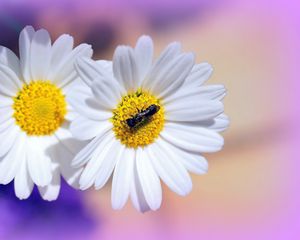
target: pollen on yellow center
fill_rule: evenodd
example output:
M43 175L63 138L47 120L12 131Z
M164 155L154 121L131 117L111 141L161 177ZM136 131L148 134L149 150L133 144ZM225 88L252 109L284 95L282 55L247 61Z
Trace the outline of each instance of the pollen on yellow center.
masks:
M31 83L24 85L22 89L18 93L14 99L13 110L14 108L14 116L17 125L19 125L21 129L29 135L34 135L38 136L43 135L51 135L60 127L64 120L64 117L67 111L66 108L66 102L65 97L60 89L49 81L32 81Z
M113 112L112 122L113 124L113 130L117 139L121 140L121 143L131 148L143 147L154 142L163 128L164 124L164 109L157 98L147 92L140 90L135 91L137 92L126 94L128 95L124 96ZM140 112L145 110L153 104L158 105L160 108L158 112L149 117L146 117L143 122L135 127L129 127L126 120L135 116Z

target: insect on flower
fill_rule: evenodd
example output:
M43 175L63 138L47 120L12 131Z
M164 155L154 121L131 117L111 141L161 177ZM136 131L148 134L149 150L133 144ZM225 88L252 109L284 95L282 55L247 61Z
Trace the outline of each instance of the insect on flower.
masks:
M192 189L192 180L188 171L198 174L205 174L208 169L208 162L201 154L219 151L222 147L224 142L223 137L218 133L228 128L229 120L224 113L223 97L227 94L224 85L204 85L211 75L213 70L211 65L207 63L195 63L195 54L182 52L180 43L176 42L169 44L157 59L153 59L153 42L149 36L143 36L138 40L135 48L128 46L118 46L113 57L113 61L96 61L84 58L77 59L75 66L82 80L90 86L90 90L78 97L78 93L82 93L78 85L72 89L71 94L75 95L72 107L82 115L74 119L70 126L73 136L79 140L91 140L74 158L72 164L75 168L84 168L79 181L80 189L85 190L93 186L97 189L103 188L112 175L112 182L111 201L113 209L121 209L130 197L135 208L142 212L159 209L162 201L162 182L179 195L186 196ZM95 104L88 104L87 99Z
M158 105L152 104L147 109L140 111L134 116L132 118L128 118L126 121L127 125L131 128L133 128L139 126L143 123L145 122L152 116L159 111L160 107Z

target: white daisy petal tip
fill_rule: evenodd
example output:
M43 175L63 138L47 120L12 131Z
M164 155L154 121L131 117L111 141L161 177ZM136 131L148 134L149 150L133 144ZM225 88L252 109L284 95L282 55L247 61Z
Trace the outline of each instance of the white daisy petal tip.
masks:
M41 196L43 200L50 202L57 200L59 193L60 192L58 192L54 194L52 193L41 193ZM43 187L46 188L47 188L47 186Z
M189 53L184 53L185 57L185 61L186 61L189 63L191 70L192 68L193 67L195 63L195 59L196 57L195 53L191 52L187 52Z
M119 83L122 86L128 91L132 91L136 88L136 84L139 80L139 75L138 68L136 60L135 52L134 51L131 47L122 45L123 46L118 46L115 51L113 58L113 71L114 77Z
M153 45L153 41L151 37L147 35L141 35L143 36L139 37L136 43L135 49L136 51L140 51L140 53L145 52L150 52L151 56L152 59Z
M214 70L212 66L208 63L206 62L202 62L204 63L196 64L194 65L188 77L187 77L185 82L187 87L190 86L192 87L199 86L203 85L211 76Z
M152 39L149 36L143 35L137 41L136 45L134 49L135 57L137 65L139 77L138 81L139 85L140 85L145 77L149 71L152 64L154 48Z
M82 166L82 165L78 159L74 158L71 163L71 167L76 168L78 168Z
M201 62L203 63L199 64L205 71L211 71L211 73L214 69L212 65L208 62Z
M26 161L23 161L21 167L17 173L14 180L14 188L16 196L21 200L27 199L30 195L33 189L33 182L29 175L28 171L26 167Z
M208 62L204 61L205 62L202 62L198 64L197 64L194 66L196 71L197 68L197 70L202 72L203 73L210 73L210 74L214 71L214 67Z
M91 44L83 43L79 45L79 47L80 45L86 54L83 56L86 58L91 58L93 53L93 49Z
M192 190L193 186L192 181L190 185L191 186L189 186L185 189L185 193L184 193L180 196L186 196L190 194Z
M121 203L116 201L112 201L111 204L113 210L121 210L123 208L125 204L121 204Z
M84 82L87 86L91 86L92 82L92 79L90 78L86 78L86 74L83 69L86 63L85 58L79 58L75 61L74 66L76 70L76 71L80 77L80 80Z
M26 25L23 29L22 31L27 32L34 31L35 30L33 26L31 25Z
M182 187L181 192L177 192L177 194L183 197L184 197L190 194L193 188L193 184L191 178L189 178L189 180L184 183L181 184L184 184L184 187Z
M89 189L90 188L92 184L88 185L84 182L83 182L82 178L80 178L79 183L79 189L83 191Z
M111 202L113 209L119 209L123 208L126 203L130 193L131 185L133 180L135 155L135 151L134 150L126 147L123 153L123 159L120 159L116 164L113 174L112 185L111 198Z
M112 70L111 69L111 62L106 61L102 60L98 61L93 61L91 58L87 57L79 57L75 62L75 68L82 81L88 86L92 89L93 89L92 83L93 84L97 78L102 77L109 76L109 74Z
M60 191L60 178L59 171L60 170L56 169L53 177L51 183L46 186L42 187L38 187L40 194L43 199L47 201L53 201L57 199Z
M137 40L136 46L137 45L139 44L137 43L141 43L145 44L144 43L153 45L153 41L151 37L149 35L145 34L141 35Z
M77 68L81 65L90 64L88 63L92 62L94 61L89 58L90 57L85 57L85 56L83 57L78 57L75 61L75 65Z
M170 43L165 50L168 49L173 50L171 51L176 52L180 53L182 49L182 45L181 42L175 41L171 43Z
M29 25L26 26L22 29L20 33L19 38L22 39L26 36L28 36L35 32L35 30L33 26Z
M230 125L230 117L229 116L225 114L222 114L218 117L223 120L225 124L223 125L225 125L224 128L228 128Z
M47 73L48 73L51 61L51 39L49 33L49 32L44 29L38 29L40 30L36 31L32 39L30 52L31 72L32 77L35 81L40 80L48 80L47 77Z
M212 75L214 71L214 68L210 65L208 64L207 68L205 69L205 73L204 73L207 77L208 80Z

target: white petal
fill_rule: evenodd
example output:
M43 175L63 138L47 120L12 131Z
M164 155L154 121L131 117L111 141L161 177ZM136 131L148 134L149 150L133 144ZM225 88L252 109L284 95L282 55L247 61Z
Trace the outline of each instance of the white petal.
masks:
M71 122L77 117L79 116L78 112L73 109L73 108L69 103L67 107L67 112L65 116L65 120Z
M84 82L94 90L94 94L98 97L100 97L100 101L98 101L98 104L101 105L101 108L110 109L115 106L121 97L122 94L125 94L125 89L113 78L112 69L112 62L102 60L98 61L94 61L90 59L86 58L82 58L77 60L75 67L81 78ZM104 91L104 95L102 98L103 89ZM95 85L91 86L93 82ZM107 102L107 97L109 98Z
M89 86L91 86L91 84L97 77L102 75L104 73L101 73L107 69L104 68L101 70L100 64L99 64L91 59L87 58L78 58L75 63L75 68L79 75L82 81L88 85Z
M21 84L20 80L19 80L14 72L6 66L2 64L0 64L0 94L10 97L15 97Z
M70 130L73 136L78 139L83 140L88 140L94 138L95 136L103 134L103 133L112 128L112 123L107 120L105 121L99 121L91 120L82 116L78 116L71 124L70 126Z
M70 84L65 88L63 88L63 91L66 96L69 108L73 108L75 111L79 112L85 116L94 119L94 118L98 119L97 116L98 108L102 110L101 106L96 104L92 109L93 113L91 116L85 115L89 113L91 112L89 110L86 114L86 112L85 108L88 107L86 103L87 99L89 99L93 98L93 95L92 90L83 83L78 83L80 82L76 81L72 84Z
M102 140L93 153L90 160L88 162L84 169L80 178L79 185L80 183L80 189L85 190L92 186L94 184L100 167L108 156L110 154L114 151L116 151L117 150L112 148L114 141L113 142L114 134L111 132L107 132L109 133L105 136L104 136Z
M86 142L84 141L79 141L73 138L69 130L69 123L65 122L55 133L54 137L56 144L52 146L49 150L52 159L59 164L61 174L66 181L71 186L75 188L79 188L79 179L83 168L75 168L71 166L72 160L77 153L85 146Z
M99 68L104 68L107 72L109 75L113 76L113 72L112 61L102 60L97 60L96 63L101 67Z
M196 98L194 99L198 101L201 100L215 100L220 98L226 91L224 85L214 85L200 86L196 86L184 85L173 94L169 96L162 101L164 105L172 104L176 104L176 101L188 100L186 99L190 98Z
M105 105L101 102L100 102L98 98L93 97L91 98L87 98L85 101L86 106L89 108L89 112L85 111L86 116L92 119L99 120L105 120L109 119L113 117L113 112L111 108L107 106L103 106ZM90 111L93 110L93 113Z
M111 79L113 77L112 68L112 62L103 60L95 61L91 59L87 58L78 58L75 64L76 71L77 71L82 81L88 85L89 86L91 86L92 82L97 78L99 77Z
M20 62L17 56L9 49L5 47L1 46L0 47L0 63L10 68L16 75L19 79L22 79L21 71L20 66Z
M156 86L152 89L154 93L156 93L159 98L164 98L172 94L177 91L180 86L182 86L183 83L190 72L194 64L194 58L195 60L194 54L190 53L186 53L188 54L182 54L177 57L167 65L165 67L162 72L158 73L156 77L158 78L157 82L158 82Z
M61 182L60 175L59 166L57 163L53 163L52 161L52 179L50 183L46 186L42 187L38 187L41 196L44 200L51 201L56 200L59 194L60 190L60 180Z
M61 86L61 90L62 90L64 95L67 97L68 97L68 94L72 93L72 92L75 87L79 89L82 88L83 88L84 92L89 92L89 94L91 94L91 90L85 85L87 84L85 84L77 78L75 81L69 82L71 83L66 85L62 87ZM87 88L88 90L88 91L86 90Z
M133 204L135 208L139 211L143 213L150 210L150 208L145 198L140 181L138 175L137 168L136 170L136 165L135 163L134 168L133 177L130 190L130 196Z
M192 86L201 86L204 82L208 80L212 74L213 70L212 66L210 64L206 63L202 63L200 64L196 64L193 68L191 72L187 78L184 84Z
M7 129L11 129L16 126L13 125L15 125L15 121L14 119L10 117L10 118L7 119L3 121L1 121L0 126L0 134L1 134L7 130Z
M22 88L24 82L20 79L17 75L14 70L13 70L7 66L0 64L0 71L8 78L9 78L16 87L18 90Z
M1 107L0 110L0 124L4 123L5 122L10 119L13 119L14 121L13 115L14 111L12 107L10 106L6 106L8 107Z
M35 32L32 26L27 26L21 31L19 39L19 44L20 60L21 70L23 74L24 79L26 83L29 83L32 79L30 68L31 56L30 58L31 42L33 37L35 33Z
M66 85L72 83L79 76L75 68L75 63L77 59L82 58L89 58L91 57L93 52L90 45L86 44L80 44L80 45L73 49L68 55L64 57L64 60L57 69L56 71L52 71L51 75L47 76L60 88L66 86Z
M168 64L180 53L181 49L181 45L176 42L172 42L174 43L169 44L165 49L160 55L159 57L155 62L149 73L148 77L147 75L146 77L142 83L143 88L148 90L153 89L154 86L158 83L159 79L158 77L157 79L157 73L160 73L165 67Z
M39 29L34 35L32 39L30 51L31 72L33 80L48 80L47 78L47 74L49 69L51 58L51 41L49 33L45 30L43 29Z
M160 207L162 199L162 191L160 181L158 176L154 170L152 164L151 160L146 149L138 148L136 154L136 165L139 178L142 189L146 200L149 206L152 210L156 210Z
M74 156L65 146L65 145L64 141L59 141L58 143L53 150L52 154L52 158L56 160L55 161L59 163L60 170L61 174L67 183L71 186L75 188L79 188L79 179L82 172L82 168L75 168L71 166L71 163ZM56 188L58 192L58 190L60 189ZM55 185L58 187L58 184Z
M224 93L223 94L216 97L215 99L221 101L223 100L226 95L226 92Z
M198 153L197 153L186 151L171 144L166 141L165 140L164 144L167 148L177 156L178 156L178 161L181 162L184 167L188 170L194 173L199 174L205 174L208 170L208 163L206 159Z
M227 129L229 125L230 122L228 116L224 114L220 114L219 116L214 119L214 124L210 125L209 128L214 130L218 132L221 132Z
M224 95L225 92L226 94L226 90L224 86L225 85L220 84L218 85L214 85L200 86L199 89L199 95L203 98L209 99L211 100L218 99L219 97Z
M169 59L169 62L165 62L165 66L159 66L157 69L153 67L150 72L149 79L152 83L149 90L155 94L160 98L166 97L178 89L183 83L188 74L189 74L194 63L194 55L190 53L186 54L181 54L176 56L175 58Z
M25 145L24 134L20 134L22 135L19 135L15 142L15 143L11 148L9 152L0 160L0 183L3 184L7 184L12 181L16 174L19 168L22 161L22 159L25 154Z
M123 154L125 148L123 144L121 144L117 139L113 144L110 152L103 161L103 162L97 172L97 176L95 182L95 188L98 189L102 188L106 183L111 175L115 166L117 162L122 160Z
M121 209L125 204L128 198L131 184L133 176L134 163L135 159L135 150L130 148L125 148L124 154L123 155L123 159L119 159L119 160L116 165L113 176L112 185L112 197L111 195L112 205L113 209Z
M64 125L58 129L55 133L55 135L51 136L51 146L47 148L47 152L51 158L52 162L51 164L52 170L59 166L59 170L61 174L66 181L69 185L75 188L79 188L79 178L83 168L74 168L71 166L71 162L76 153L83 147L84 142L78 141L71 137L69 130ZM53 186L48 186L54 191L55 189L58 194L59 189L57 183ZM58 182L54 179L52 179L52 183L54 181Z
M1 90L0 92L0 108L4 107L4 108L9 106L10 108L14 102L12 97L9 97L1 94Z
M106 109L95 99L94 98L91 90L89 87L80 85L78 86L76 85L70 89L66 95L67 95L67 101L72 107L76 111L81 115L88 118L95 120L105 120L112 117L112 112Z
M66 121L60 126L62 127L58 128L54 134L55 140L56 138L56 144L58 140L58 144L63 144L68 151L73 154L75 154L83 147L84 143L83 141L75 140L70 131L70 123Z
M106 134L102 134L97 136L88 143L75 157L72 162L72 166L76 168L84 165L89 161L96 148L97 148L100 143L105 135Z
M190 192L192 188L192 184L191 179L188 173L181 163L175 159L179 156L177 156L173 153L167 148L163 144L163 140L157 138L156 142L151 145L147 150L150 155L151 161L156 171L160 177L170 189L180 195L185 196Z
M20 159L19 168L16 174L14 181L14 188L16 196L20 199L27 199L30 195L33 189L34 184L33 183L32 179L30 177L29 172L27 166L27 158L26 160L27 154L24 153L22 156L22 159Z
M203 121L189 122L190 123L186 122L184 124L195 126L198 126L206 128L213 130L217 132L221 132L227 129L229 125L229 117L224 114L220 114L220 115L213 119L211 119Z
M74 40L71 36L67 34L63 34L54 42L51 50L52 54L51 55L51 71L57 71L57 70L64 62L65 57L69 54L70 54L73 48Z
M166 105L165 108L166 112L165 117L166 120L180 122L184 122L201 121L209 119L212 119L217 116L224 112L224 107L222 102L213 100L206 100L197 102L196 98L188 98L186 99L182 99L182 101L177 101L172 104Z
M135 58L134 52L132 48L124 46L119 46L115 51L113 58L113 67L114 77L119 81L120 85L125 87L124 88L128 91L132 91L136 90L137 86L137 82L139 78L139 75L137 65Z
M102 106L109 109L109 110L115 108L116 104L117 105L121 98L121 90L120 90L118 82L113 79L108 80L108 79L100 77L98 77L93 83L91 87L92 87L92 91L94 95Z
M222 137L217 133L212 130L206 129L202 127L190 125L186 125L174 123L165 123L164 129L160 134L163 138L172 144L180 148L182 148L188 151L201 152L214 152L218 151L222 148L224 141Z
M153 53L153 44L152 39L148 36L141 36L138 40L136 44L136 46L134 50L135 51L136 61L138 69L139 75L139 80L138 85L140 86L142 82L143 78L144 79L150 68L152 63Z
M42 137L28 137L27 151L28 167L30 175L34 183L39 186L44 186L48 185L51 181L52 177L51 168L51 161L48 155L45 151L47 147L47 141L43 138L47 138L44 136Z
M14 125L10 125L10 126L6 128L1 131L0 136L0 141L1 139L0 146L0 157L2 157L10 151L12 147L16 144L16 141L18 137L19 133L19 128Z

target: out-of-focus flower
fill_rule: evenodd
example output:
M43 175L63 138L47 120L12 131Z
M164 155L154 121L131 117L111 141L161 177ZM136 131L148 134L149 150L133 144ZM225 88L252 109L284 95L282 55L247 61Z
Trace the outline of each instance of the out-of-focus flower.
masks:
M96 189L101 189L113 173L112 188L112 205L114 209L122 208L130 195L135 207L140 211L155 210L160 207L162 198L160 178L175 192L182 196L188 194L192 188L192 182L187 170L199 174L206 173L208 165L206 159L199 154L206 152L214 152L220 150L223 145L223 138L217 133L227 128L229 120L223 113L224 108L221 101L225 95L225 89L223 85L216 85L202 86L212 73L211 65L204 63L195 65L193 53L182 53L180 43L171 43L154 63L152 63L153 51L153 44L151 38L144 36L138 40L135 50L127 46L119 46L116 50L112 62L102 61L95 62L89 59L80 59L77 63L77 69L83 81L90 86L89 90L75 87L70 96L70 104L81 114L71 122L71 132L77 138L83 140L93 139L75 158L72 164L76 167L85 167L80 179L80 187L84 190L94 185Z
M79 84L78 77L74 67L74 61L79 57L92 57L92 48L86 44L82 44L73 49L73 38L68 35L61 35L52 45L49 33L43 29L36 31L30 26L24 28L20 34L19 42L20 60L10 49L0 46L0 157L0 183L7 184L14 179L15 195L21 199L26 199L31 194L34 184L36 184L43 199L48 200L53 200L57 198L60 188L60 174L64 177L69 184L77 187L77 178L81 170L75 170L70 167L70 161L73 155L78 149L78 143L74 142L68 128L69 122L74 116L72 109L65 97L72 86Z

